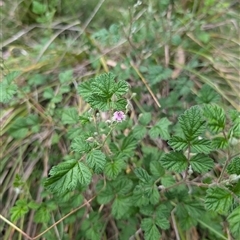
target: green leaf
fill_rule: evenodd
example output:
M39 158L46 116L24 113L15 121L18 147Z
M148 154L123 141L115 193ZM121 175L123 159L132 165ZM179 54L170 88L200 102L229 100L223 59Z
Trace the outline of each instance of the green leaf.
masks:
M190 164L192 167L194 171L201 173L207 172L209 170L213 168L214 164L213 160L210 158L202 154L198 154L194 156L190 159Z
M209 85L205 84L204 84L198 93L197 102L200 104L204 103L207 104L217 102L219 101L220 97Z
M150 123L152 117L150 112L147 112L140 114L138 120L140 124L145 126Z
M54 92L52 88L48 88L44 90L46 91L43 92L43 97L46 99L52 99L54 96Z
M120 111L118 110L123 110L123 112L126 108L127 104L127 100L122 98L119 99L113 102L111 102L111 108Z
M123 177L119 177L114 181L112 182L112 186L115 192L119 195L123 195L128 194L131 189L132 189L133 183L132 181L125 176L121 176Z
M47 10L47 5L39 2L37 1L32 1L32 9L33 13L40 15L44 14Z
M159 137L159 135L162 139L167 140L170 138L168 127L168 126L172 123L165 117L163 118L159 121L149 130L149 136L153 139L155 139Z
M78 113L76 109L77 108L66 108L68 109L63 109L62 116L62 120L63 124L74 124L78 123Z
M136 168L134 171L135 174L140 181L144 183L149 183L152 179L151 177L145 169L141 168Z
M148 205L150 200L148 195L145 190L145 186L143 184L139 184L141 185L137 185L134 189L133 194L132 200L133 198L134 205L139 206L139 207Z
M186 142L186 140L182 138L177 136L173 136L168 142L171 147L175 150L179 151L180 150L185 150L188 146L189 144L187 140Z
M102 187L101 189L97 196L97 200L99 204L106 204L108 203L114 198L115 194L112 188L111 188L110 184L107 183L105 189L102 190Z
M155 224L154 220L150 218L144 218L141 222L141 227L144 232L144 239L147 240L159 240L161 236L161 235L158 229Z
M13 97L15 93L16 93L18 88L16 84L12 83L20 74L20 72L14 71L5 76L1 83L0 84L0 102L4 103L8 103Z
M75 138L74 139L71 145L71 149L76 152L81 153L85 153L90 151L91 149L90 144L89 146L88 142L85 141L87 140L82 137L77 137Z
M96 77L94 82L91 84L91 88L93 92L93 94L95 94L103 98L110 99L114 93L116 89L116 84L114 80L115 76L111 73L104 73L106 74L102 74Z
M44 203L35 213L34 218L34 222L37 223L48 223L51 218L50 212L46 205Z
M68 71L61 72L59 75L59 80L61 83L65 83L70 82L71 79L72 81L73 75L73 70L66 70Z
M15 222L22 217L27 213L28 213L29 208L28 207L27 201L24 199L21 199L17 200L16 204L10 209L11 217L11 221Z
M231 174L235 174L240 175L240 157L237 157L233 158L231 162L229 164L227 168L228 173Z
M121 218L128 212L131 205L131 202L129 197L123 197L117 196L119 197L116 197L112 205L112 210L111 212L113 216L117 219L119 219Z
M79 183L85 186L89 184L91 181L92 175L88 167L83 163L72 159L61 163L56 166L53 167L50 171L50 177L46 180L44 184L47 189L55 193L61 194L75 189L78 183Z
M140 125L135 125L137 126L134 126L132 130L133 130L132 133L134 137L138 140L140 140L144 138L147 132L146 128Z
M174 185L176 182L173 177L174 176L167 176L169 175L165 176L161 178L161 182L164 187L168 187Z
M107 98L100 96L96 95L92 95L87 99L89 100L87 100L89 104L90 104L92 108L97 109L104 111L109 110L110 106L110 102L109 98Z
M200 109L199 106L194 106L184 112L179 118L179 122L185 136L188 141L189 141L193 140L201 135L205 129L205 123L202 118L202 114Z
M128 89L128 85L126 81L119 81L115 84L115 88L114 91L117 96L120 96L126 93L127 93Z
M83 97L83 98L86 102L87 100L92 94L92 90L91 85L94 80L95 79L91 79L88 81L84 82L79 85L77 90L79 95L82 97Z
M196 139L192 141L191 144L192 149L198 153L207 153L205 154L209 153L212 150L211 145L211 141L204 139Z
M18 117L13 123L11 127L9 129L9 131L8 131L10 135L14 138L19 139L26 137L28 133L29 129L28 130L28 125L26 121L26 118L22 117Z
M105 175L109 178L114 179L116 178L121 171L125 165L124 161L121 159L113 161L110 162L107 162L104 170Z
M234 209L232 213L228 216L227 220L228 220L230 226L230 230L233 235L235 238L236 240L240 235L240 206L238 206L238 207Z
M106 164L106 158L104 153L103 153L99 150L92 150L92 151L88 153L86 157L86 161L90 168L92 168L94 172L98 174L103 172L104 168Z
M169 170L175 171L177 172L181 172L187 169L188 165L188 163L187 159L182 153L178 152L172 152L165 154L161 160L160 161L161 165L165 168Z
M216 137L212 139L212 145L213 149L223 149L227 148L229 144L228 143L227 139L224 137Z
M128 135L130 136L125 137L120 148L120 151L121 155L128 155L126 156L131 157L134 153L135 148L136 150L137 142L132 135Z
M229 209L232 204L233 197L232 196L229 192L219 187L212 187L214 188L210 188L207 190L207 194L205 200L205 205L208 210L217 211L215 212L222 213L226 213Z
M151 174L157 178L161 177L163 176L165 172L164 169L160 163L161 162L155 161L151 161L150 164L150 170Z
M226 116L225 118L225 113L223 109L217 105L211 104L207 104L205 105L204 106L204 114L208 120L208 126L213 133L218 133L224 130L225 126Z

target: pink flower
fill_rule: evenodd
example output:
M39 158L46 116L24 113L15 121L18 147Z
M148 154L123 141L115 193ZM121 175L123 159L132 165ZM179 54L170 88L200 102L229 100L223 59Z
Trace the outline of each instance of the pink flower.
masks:
M126 116L123 111L117 111L115 112L114 113L112 119L113 121L122 122L124 119L125 121Z

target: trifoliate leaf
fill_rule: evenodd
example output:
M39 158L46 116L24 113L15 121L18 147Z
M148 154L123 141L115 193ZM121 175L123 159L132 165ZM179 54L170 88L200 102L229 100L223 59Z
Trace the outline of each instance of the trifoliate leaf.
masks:
M205 205L208 210L217 211L215 212L222 213L226 213L229 209L232 204L233 197L232 197L231 193L219 187L212 187L214 188L210 188L207 190L207 194L205 200Z
M89 167L92 168L95 173L102 173L103 170L105 166L106 162L106 158L104 153L103 153L99 150L92 150L92 151L88 153L86 157L86 161Z
M192 166L193 170L197 172L202 173L206 172L213 168L214 163L212 159L202 154L198 154L194 156L190 159L190 165Z
M204 114L208 120L208 126L213 133L218 133L224 130L225 126L226 116L225 118L225 113L223 109L217 105L211 104L207 104L205 105L204 106Z
M62 120L63 124L74 124L78 123L78 113L76 109L77 108L66 108L68 109L63 109L62 116Z
M63 162L53 167L50 171L50 176L45 182L45 187L49 190L55 193L61 194L75 189L78 183L85 186L89 184L91 180L92 176L92 175L88 167L83 163L72 159L65 162Z
M240 175L240 157L235 157L229 164L227 168L228 173L231 174L235 174Z
M234 209L232 213L228 216L227 220L228 220L230 226L230 230L233 235L236 239L240 236L240 206L238 206L238 207Z
M151 177L145 169L141 168L136 168L134 171L134 172L140 181L144 183L149 183L151 181Z
M115 179L121 171L125 165L124 161L120 159L121 160L117 160L109 162L106 163L104 171L105 174L108 178Z
M150 123L148 122L150 122L152 117L150 112L148 112L140 114L138 120L141 125L146 125Z
M161 177L163 176L165 172L164 169L160 163L161 162L155 161L151 161L150 164L150 170L151 174L157 178Z
M205 84L204 84L198 93L197 102L200 104L204 103L207 104L215 102L218 102L220 97L219 96L215 91L215 90L210 87L209 85Z
M131 205L131 202L129 197L125 197L120 196L116 197L112 205L112 210L111 212L113 216L117 219L119 219L121 218L128 212Z
M14 206L10 209L11 217L11 221L15 222L16 221L25 215L28 211L29 210L27 202L25 199L20 199L16 202L15 206Z
M144 239L147 240L159 240L161 236L161 235L156 225L155 224L154 219L150 218L144 218L141 223L141 227L144 232Z
M171 147L175 150L179 151L180 150L185 150L188 146L189 144L187 140L177 136L173 136L168 142Z
M175 171L177 172L181 172L185 170L186 170L187 166L188 166L188 162L186 157L180 152L171 152L166 154L165 154L161 160L160 161L161 165L165 168L169 170Z
M179 118L179 122L183 131L184 134L187 140L189 141L193 140L202 134L205 129L205 123L202 118L202 114L199 106L194 106L184 112Z
M196 139L191 142L191 147L195 152L200 153L208 153L212 150L211 145L211 141L204 139Z
M159 135L162 139L167 140L171 137L170 136L168 128L168 126L172 123L165 117L163 118L154 125L149 131L149 136L153 139L155 139L159 137Z

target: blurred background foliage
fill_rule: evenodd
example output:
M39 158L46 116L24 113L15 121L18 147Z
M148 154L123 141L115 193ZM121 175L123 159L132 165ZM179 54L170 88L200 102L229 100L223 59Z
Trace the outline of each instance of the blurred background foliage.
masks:
M105 71L112 71L119 79L127 80L131 87L131 91L136 94L132 101L133 107L131 117L135 122L137 114L146 111L152 112L155 119L166 116L173 122L187 108L197 103L216 102L226 109L230 107L239 110L239 94L240 90L239 77L239 1L217 0L200 1L196 0L147 0L143 1L125 0L120 1L110 0L83 0L79 1L57 0L6 0L0 2L2 56L1 61L2 78L14 70L17 74L12 84L14 98L7 104L1 103L0 119L1 129L0 153L1 161L0 183L1 187L0 197L2 201L0 210L5 217L9 217L12 208L19 197L33 200L40 204L48 197L44 195L41 181L47 176L50 166L58 164L69 151L69 138L66 134L72 126L62 125L61 115L64 108L75 107L80 115L89 108L76 93L77 84ZM54 218L45 212L56 209L56 205L50 201L44 205L28 207L32 210L27 215L28 220L24 219L18 224L29 234L33 236L50 221L54 223ZM7 240L11 236L17 236L12 229L1 222L2 239ZM64 208L66 213L81 200L71 201L72 205ZM152 97L152 93L162 106L160 110ZM71 218L65 223L73 226ZM33 209L38 209L37 216L33 214ZM146 81L153 93L146 86Z

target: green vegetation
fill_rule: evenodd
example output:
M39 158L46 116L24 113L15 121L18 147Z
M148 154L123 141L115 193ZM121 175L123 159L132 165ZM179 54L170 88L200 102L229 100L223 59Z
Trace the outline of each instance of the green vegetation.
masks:
M132 240L136 239L157 240L162 239L193 240L240 239L240 129L239 38L239 1L155 0L140 1L88 0L71 2L67 1L14 0L1 2L2 42L0 93L0 173L1 186L0 197L2 201L0 208L0 238L4 240L12 239L83 240Z

